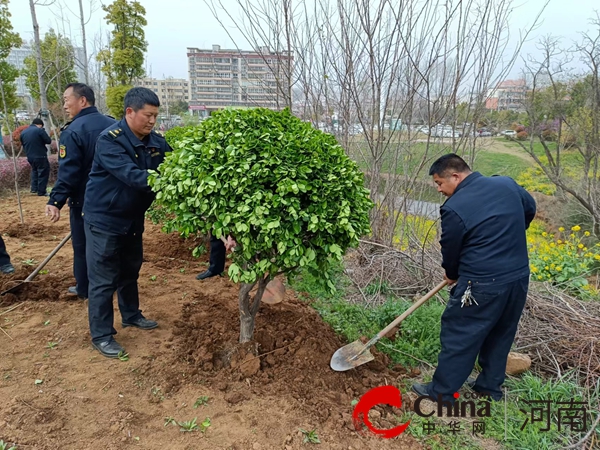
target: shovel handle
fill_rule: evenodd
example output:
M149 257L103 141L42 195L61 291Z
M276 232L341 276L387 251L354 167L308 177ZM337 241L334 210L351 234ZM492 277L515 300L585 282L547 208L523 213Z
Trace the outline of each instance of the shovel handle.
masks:
M407 317L429 299L440 291L443 287L447 285L447 280L444 280L420 299L416 302L407 310L398 317L386 327L377 334L375 338L377 341L383 337L399 324Z
M53 257L68 241L71 237L71 232L69 232L50 254L38 265L38 267L23 281L27 282L31 281L44 267Z

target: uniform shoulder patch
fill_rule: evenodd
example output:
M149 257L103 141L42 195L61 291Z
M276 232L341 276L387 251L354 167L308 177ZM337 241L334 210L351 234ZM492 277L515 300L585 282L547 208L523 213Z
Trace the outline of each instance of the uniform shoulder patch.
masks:
M110 130L107 132L109 136L113 139L115 139L122 133L122 129L118 128Z
M66 156L66 146L64 145L60 145L59 150L59 157L61 158L65 158Z

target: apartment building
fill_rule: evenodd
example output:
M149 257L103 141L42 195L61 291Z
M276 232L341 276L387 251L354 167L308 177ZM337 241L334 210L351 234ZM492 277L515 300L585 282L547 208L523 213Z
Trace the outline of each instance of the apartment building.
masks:
M182 101L189 102L189 84L188 80L171 78L164 79L144 78L135 83L137 87L146 87L156 93L160 100L161 104L172 104L175 102Z
M15 67L20 72L25 68L24 61L29 56L34 56L33 47L30 45L24 43L20 48L12 48L6 61ZM76 73L77 81L81 82L85 82L83 47L73 47L75 63L74 69ZM30 100L30 93L25 83L26 78L21 74L16 80L16 85L17 89L16 93L18 97L23 97Z
M527 85L525 79L520 79L518 80L506 80L498 84L498 86L489 92L486 102L486 109L500 111L505 110L522 111L527 94Z
M263 107L275 109L284 105L282 94L286 88L285 81L289 64L293 62L293 57L286 52L280 53L272 52L266 46L254 51L223 49L218 45L213 45L211 49L188 48L187 51L190 86L190 109L201 115L208 115L210 112L228 107Z

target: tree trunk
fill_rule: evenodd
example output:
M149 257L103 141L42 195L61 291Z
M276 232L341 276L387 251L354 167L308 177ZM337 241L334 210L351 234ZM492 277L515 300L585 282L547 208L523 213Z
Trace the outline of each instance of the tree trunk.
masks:
M41 49L41 44L39 30L39 23L38 25L35 9L35 5L34 0L29 0L33 27L34 31L35 53L37 69L39 89L40 89L40 98L42 114L42 118L46 131L50 136L50 128L47 116L49 112L45 82L43 76L43 65ZM48 145L48 155L50 152L50 148Z
M250 297L250 292L257 283L241 283L240 287L239 296L240 320L240 335L239 342L242 343L248 342L253 339L253 335L255 323L255 317L260 305L261 300L267 285L271 278L267 274L267 276L259 279L257 291L252 300Z
M83 6L83 0L79 0L80 16L81 27L82 33L82 42L84 57L83 66L85 79L85 83L89 85L88 57L87 52L87 47L85 29L85 24Z

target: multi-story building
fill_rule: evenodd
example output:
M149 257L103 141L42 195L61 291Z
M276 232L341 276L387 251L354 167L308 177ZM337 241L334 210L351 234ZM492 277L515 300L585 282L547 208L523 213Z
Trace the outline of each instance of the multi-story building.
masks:
M20 48L14 48L10 51L7 62L16 68L20 74L24 67L24 61L26 57L32 54L32 50L31 46L23 44ZM16 80L17 96L22 97L30 97L29 89L25 86L25 77L21 75Z
M145 87L156 93L162 105L169 105L179 101L189 102L189 84L188 80L184 79L166 78L168 79L143 78L136 83L136 86Z
M499 111L503 110L522 111L524 107L524 101L526 100L527 92L527 85L525 79L521 79L517 80L506 80L498 84L498 86L489 92L486 102L486 109Z
M212 49L187 48L187 52L190 87L190 110L197 111L202 115L208 115L212 111L231 106L238 107L250 107L283 108L285 104L283 93L288 91L287 77L283 74L288 73L289 66L293 61L293 57L287 52L272 52L266 46L254 51L220 49L220 45L213 45Z
M20 73L24 68L24 62L27 57L34 55L32 46L24 43L21 47L12 49L8 57L8 63L14 66ZM85 75L83 67L83 48L79 47L74 47L73 50L74 51L75 65L74 69L76 73L77 81L81 82L85 82ZM30 93L25 83L25 76L21 75L16 80L17 92L17 96L25 98L30 100Z

